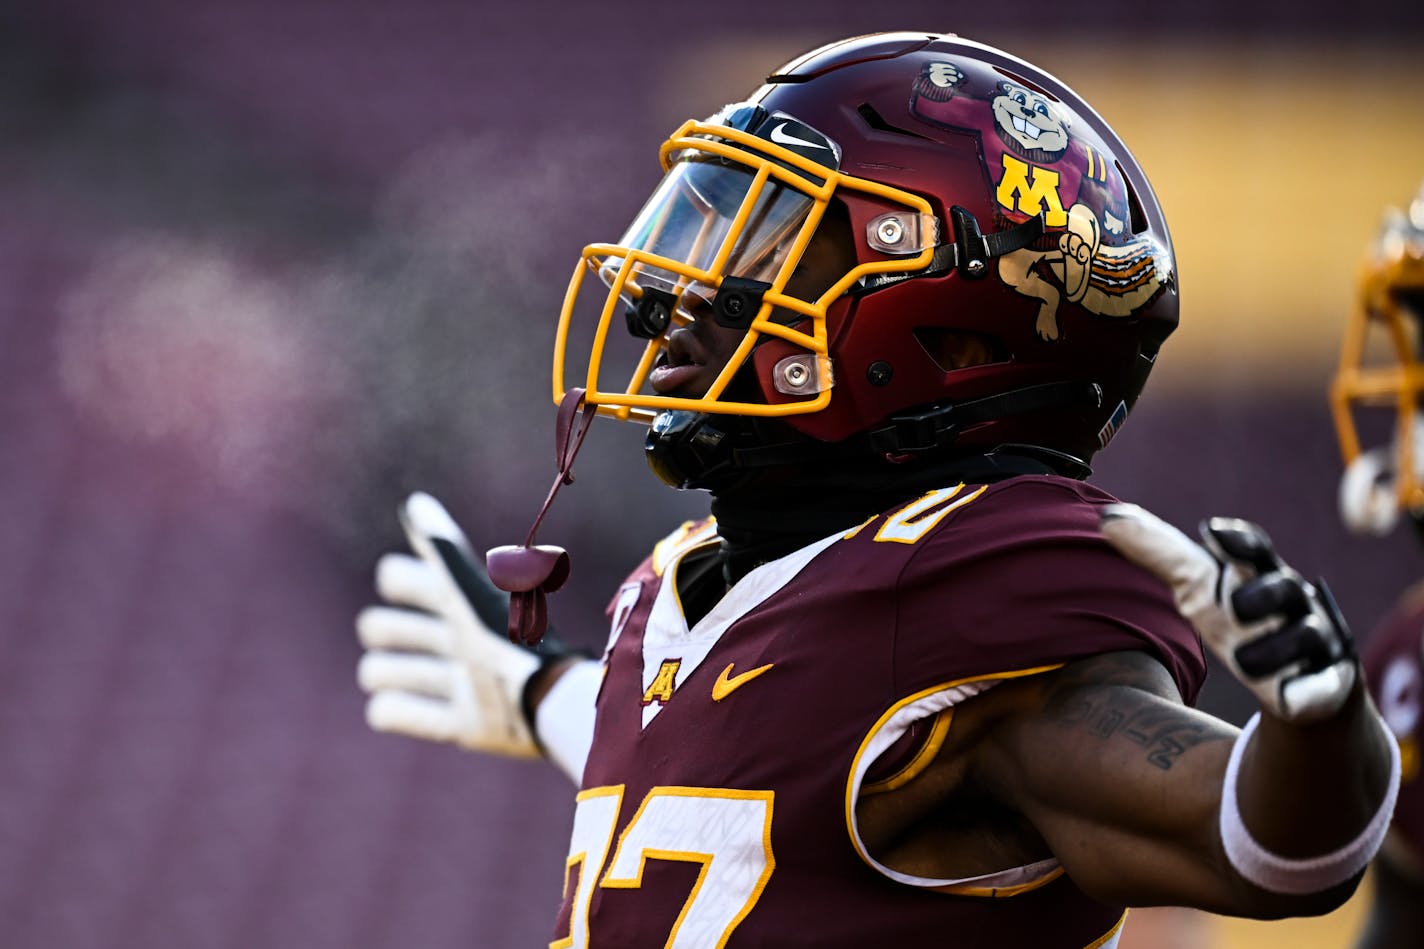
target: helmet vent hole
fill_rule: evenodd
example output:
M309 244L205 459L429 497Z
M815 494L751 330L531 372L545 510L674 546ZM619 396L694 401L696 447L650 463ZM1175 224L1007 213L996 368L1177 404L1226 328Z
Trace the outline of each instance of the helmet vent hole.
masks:
M1123 167L1119 161L1113 160L1120 179L1123 181L1126 190L1129 207L1129 226L1131 234L1138 234L1148 230L1148 222L1133 184L1124 171Z
M913 131L896 126L887 121L876 109L867 103L862 103L856 110L865 122L872 128L879 131L893 133L926 140L925 137Z
M983 365L1006 362L1009 357L1003 342L996 337L986 334L940 327L920 327L913 331L914 337L927 354L943 372Z

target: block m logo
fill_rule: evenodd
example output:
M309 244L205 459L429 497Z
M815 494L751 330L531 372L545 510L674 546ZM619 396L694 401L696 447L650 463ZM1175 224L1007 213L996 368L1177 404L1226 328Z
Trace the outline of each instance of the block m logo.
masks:
M995 198L1003 208L1032 216L1044 211L1046 224L1049 228L1066 226L1067 216L1058 193L1059 173L1030 165L1005 152L1002 157L1004 174L998 185Z

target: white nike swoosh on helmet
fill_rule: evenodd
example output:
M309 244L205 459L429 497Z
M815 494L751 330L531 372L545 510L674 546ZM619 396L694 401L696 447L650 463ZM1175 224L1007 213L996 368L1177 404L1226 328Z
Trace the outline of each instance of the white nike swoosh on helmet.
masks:
M784 122L773 128L770 134L770 140L776 143L786 145L797 145L825 150L828 146L794 136L784 131L788 123Z

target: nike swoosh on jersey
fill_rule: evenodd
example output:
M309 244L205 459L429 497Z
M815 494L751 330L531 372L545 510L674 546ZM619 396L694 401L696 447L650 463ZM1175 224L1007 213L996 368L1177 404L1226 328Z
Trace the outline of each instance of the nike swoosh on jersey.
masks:
M714 701L720 701L737 689L773 668L774 663L764 665L734 676L731 675L735 663L729 663L722 671L712 687L712 697Z
M827 149L826 145L821 144L797 137L785 131L786 121L771 129L770 140L778 144L791 145L821 149Z

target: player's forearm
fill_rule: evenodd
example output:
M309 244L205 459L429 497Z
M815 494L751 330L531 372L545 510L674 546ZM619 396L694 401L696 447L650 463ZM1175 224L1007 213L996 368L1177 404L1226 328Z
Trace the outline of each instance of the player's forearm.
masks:
M1356 876L1378 847L1388 820L1398 776L1396 745L1358 682L1348 700L1334 716L1308 724L1291 723L1263 713L1253 731L1238 744L1236 773L1227 775L1223 788L1222 839L1235 869L1267 890L1298 895L1326 890ZM1263 868L1256 872L1236 865L1243 862Z
M526 683L524 693L524 705L526 713L532 721L536 710L550 690L567 671L584 658L574 654L570 654L548 663L535 672Z
M1118 504L1104 510L1103 535L1129 558L1170 584L1178 606L1219 659L1257 697L1262 710L1233 745L1222 784L1218 826L1222 851L1236 878L1255 889L1238 888L1249 903L1263 891L1281 896L1288 912L1310 912L1315 903L1301 898L1349 889L1383 839L1398 781L1398 749L1364 693L1350 630L1323 583L1312 584L1282 561L1260 526L1234 518L1213 518L1202 525L1203 540L1210 552L1142 509Z
M546 664L532 676L526 685L523 698L524 712L543 754L578 785L580 781L592 741L596 698L603 671L600 663L582 657L570 655Z

